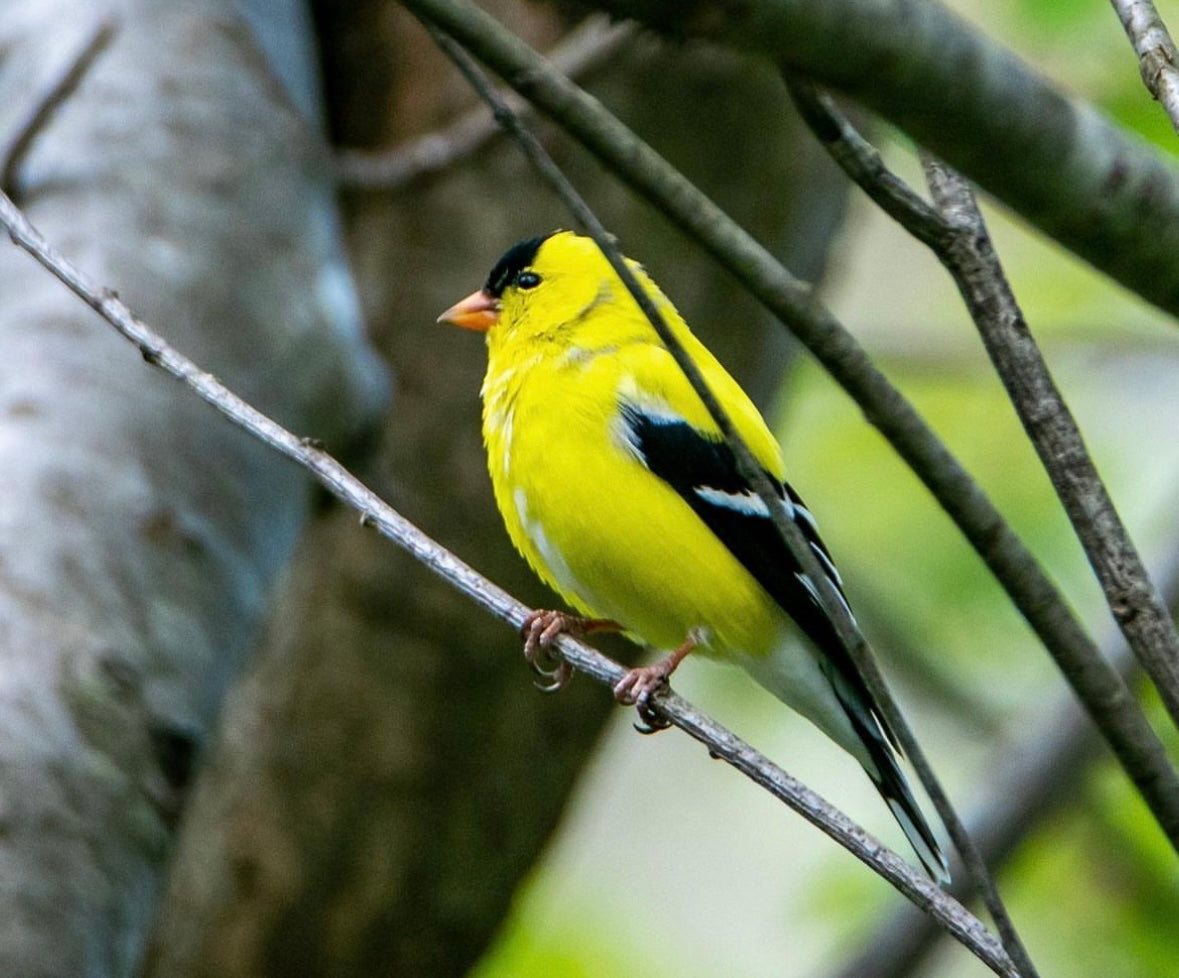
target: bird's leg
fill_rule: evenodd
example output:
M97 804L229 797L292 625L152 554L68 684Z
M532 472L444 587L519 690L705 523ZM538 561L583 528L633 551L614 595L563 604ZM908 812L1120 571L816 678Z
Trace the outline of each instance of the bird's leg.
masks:
M551 661L552 657L548 653L559 635L564 634L578 637L601 632L616 632L621 630L621 626L611 619L585 618L554 610L534 610L528 614L521 627L521 634L524 640L524 655L533 671L544 682L535 682L536 687L544 692L557 692L567 684L573 673L573 666L561 659L553 669L546 669L540 662L542 657Z
M636 723L636 728L640 733L649 734L665 729L671 725L666 720L656 715L650 706L650 697L656 691L667 686L669 678L686 656L702 642L694 629L680 646L651 665L631 669L614 687L614 695L617 701L624 705L635 705L642 722L641 726Z

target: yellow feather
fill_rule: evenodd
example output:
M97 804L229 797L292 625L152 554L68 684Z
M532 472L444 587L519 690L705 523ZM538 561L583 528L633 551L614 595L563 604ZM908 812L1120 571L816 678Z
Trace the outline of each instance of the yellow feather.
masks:
M533 291L511 290L503 296L499 324L488 333L489 365L483 389L484 433L495 496L513 542L544 580L584 614L615 619L644 642L667 649L682 643L691 629L703 629L708 640L700 651L720 656L729 650L755 656L766 654L784 626L784 615L762 588L672 488L654 476L622 445L617 432L619 395L669 408L702 432L720 436L708 412L624 286L591 241L564 231L546 241L530 266L544 281ZM762 418L743 391L691 332L669 301L638 265L631 264L763 466L781 479L781 452Z
M488 368L483 387L483 431L496 501L514 544L543 579L584 615L616 621L634 638L662 649L697 647L704 654L734 660L771 692L804 715L859 760L884 796L932 876L948 880L943 856L905 781L884 720L827 618L813 585L787 552L777 552L759 533L773 534L764 504L712 454L721 435L701 401L628 291L594 243L568 231L516 245L497 263L485 288L442 314L446 321L487 332ZM780 483L784 478L780 450L760 414L743 391L689 329L670 302L637 264L630 265L763 468ZM835 582L838 578L805 510L786 496L782 510L805 531ZM789 617L780 602L802 617L814 645L789 641ZM633 670L615 692L624 695L632 676L666 677L683 655L670 657L665 671ZM746 556L759 579L733 554L718 532Z

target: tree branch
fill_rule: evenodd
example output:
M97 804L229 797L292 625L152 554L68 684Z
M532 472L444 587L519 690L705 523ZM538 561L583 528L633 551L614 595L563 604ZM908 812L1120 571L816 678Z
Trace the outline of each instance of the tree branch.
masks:
M960 177L928 158L924 163L936 204L933 208L881 164L879 156L829 98L809 84L787 76L787 85L802 116L841 167L877 203L915 237L927 244L954 278L998 374L1074 528L1106 596L1109 607L1140 664L1154 682L1173 720L1179 725L1179 639L1166 606L1126 530L1086 448L1078 426L1056 386L1005 277L972 193Z
M1173 41L1152 0L1110 0L1139 59L1140 74L1148 91L1162 106L1177 133L1179 133L1179 55Z
M97 287L44 241L7 196L0 194L0 220L14 241L137 348L146 361L181 382L230 421L306 469L333 495L360 513L362 525L371 526L500 619L519 629L529 609L444 549L380 499L311 439L298 437L251 406L164 341L109 290ZM1002 948L976 917L827 802L679 696L670 691L656 696L652 705L663 716L818 827L937 920L954 937L998 975L1017 978L1018 973ZM625 669L586 645L562 635L556 651L576 669L611 687L625 674Z
M351 189L391 191L429 175L443 171L476 152L502 131L496 120L479 106L475 106L447 126L382 152L345 149L338 152L336 160L337 174L341 187ZM624 23L610 24L599 15L589 17L566 35L547 55L554 68L569 77L581 77L606 63L637 35L636 25ZM529 103L513 93L505 92L504 97L514 113L525 115L531 111Z
M782 75L790 95L799 114L828 154L872 201L916 238L936 252L945 252L953 238L952 230L939 212L885 166L876 148L864 138L837 108L830 96L820 91L807 80L783 69Z
M1061 700L1045 712L1037 707L1036 714L1045 716L1030 735L1020 738L1025 747L1013 756L1009 750L981 767L987 772L987 793L968 820L971 832L988 864L999 869L1034 828L1076 800L1076 783L1100 754L1100 741L1074 700ZM836 971L837 978L912 978L941 935L925 916L903 905L877 926L863 945L865 951ZM1135 660L1127 645L1112 634L1103 644L1111 661L1127 679L1135 670ZM1179 601L1179 558L1172 558L1169 568L1160 574L1168 606L1174 608Z
M97 26L91 35L55 80L41 92L24 120L15 127L10 145L0 147L0 191L12 195L15 191L15 177L19 168L37 136L48 124L60 106L66 102L86 76L97 58L107 49L114 37L116 28L114 19L104 19Z
M853 337L816 299L810 286L792 277L778 262L711 201L584 91L552 70L534 51L478 8L464 0L403 0L403 5L438 24L558 123L693 239L749 289L750 293L788 326L844 388L921 479L977 551L1058 664L1175 847L1179 849L1179 781L1163 747L1123 680L1104 660L1051 581L979 487L903 397L876 368Z
M1056 240L1136 293L1176 315L1179 311L1179 174L1174 163L1142 140L1123 131L1086 102L1063 94L1014 54L996 43L935 0L825 0L728 0L723 6L698 0L595 0L595 6L620 16L631 17L665 34L711 39L767 58L844 93L891 121Z

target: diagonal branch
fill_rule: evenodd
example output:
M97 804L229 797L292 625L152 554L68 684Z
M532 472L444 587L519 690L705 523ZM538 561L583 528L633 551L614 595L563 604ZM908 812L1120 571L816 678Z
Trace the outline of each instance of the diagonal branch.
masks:
M423 177L443 171L475 153L502 131L496 121L480 106L475 106L448 125L385 151L375 152L347 149L337 152L336 164L339 183L344 188L392 191ZM547 55L553 67L568 77L579 77L594 71L608 61L637 35L636 25L627 23L609 24L600 15L589 17L566 35ZM513 93L504 94L514 113L525 114L530 111L529 103Z
M1179 637L1170 616L1089 455L1078 426L1054 382L999 264L973 193L961 177L934 160L923 161L934 199L953 235L949 249L937 255L953 275L981 335L986 349L1048 474L1101 585L1113 615L1140 664L1155 685L1174 722L1179 726Z
M1179 639L1170 616L1089 455L1078 426L1056 386L1005 277L972 193L960 177L930 159L924 163L936 203L933 207L882 165L879 155L829 99L809 84L787 76L787 86L802 116L839 165L883 209L915 237L927 244L954 278L1000 378L1044 466L1103 589L1111 611L1140 664L1154 682L1173 720L1179 725Z
M14 192L17 173L38 134L47 126L58 109L67 101L84 79L92 66L114 39L117 25L113 19L103 19L60 74L46 90L42 92L16 128L14 137L8 146L0 145L0 191L10 194Z
M332 494L361 514L361 523L377 530L500 619L518 628L529 610L434 541L390 507L313 441L297 436L262 414L165 342L109 290L97 287L45 242L6 195L0 194L0 220L14 241L137 348L146 361L182 383L237 426L305 468ZM822 798L677 695L671 692L658 696L653 704L659 713L822 830L925 911L996 974L1009 978L1019 976L1003 949L977 918ZM610 687L625 674L625 669L591 648L563 635L558 641L559 654L574 667Z
M845 328L816 299L810 286L797 280L711 201L593 98L559 74L511 32L466 0L402 0L404 6L440 25L558 123L730 271L769 310L786 324L851 396L924 483L967 538L1052 655L1175 848L1179 849L1179 779L1162 745L1122 678L1109 666L1049 578L984 493L901 394L888 382Z
M792 100L801 117L829 155L872 201L922 243L939 253L948 249L953 238L952 230L938 211L885 166L876 148L864 138L837 108L832 98L805 79L783 69L782 75Z
M1148 91L1163 107L1177 133L1179 133L1179 56L1174 43L1152 0L1110 0L1138 57L1141 76Z
M1068 807L1077 797L1076 786L1082 775L1100 755L1100 741L1074 701L1063 700L1047 710L1036 708L1043 718L1022 741L1027 746L1012 757L1010 750L981 767L989 773L986 781L988 792L968 821L987 863L997 868L1006 863L1024 839L1054 813ZM836 978L907 978L914 975L941 935L924 915L913 913L909 907L901 906L880 923L863 945L864 952L838 969ZM1128 647L1111 636L1103 643L1116 667L1128 678L1136 663ZM1179 559L1174 557L1160 576L1167 603L1172 608L1179 604Z
M1050 236L1128 288L1173 314L1179 315L1179 174L1174 161L1141 139L1121 129L1090 104L1062 92L1021 59L936 0L726 0L724 5L680 0L595 0L594 6L637 20L668 36L705 38L766 58L847 95L886 118Z

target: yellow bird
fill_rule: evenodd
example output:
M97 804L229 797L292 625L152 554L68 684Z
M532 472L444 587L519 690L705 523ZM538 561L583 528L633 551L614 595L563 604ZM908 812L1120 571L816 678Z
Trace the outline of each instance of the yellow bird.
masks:
M613 629L670 654L652 665L631 670L615 689L617 699L643 707L690 651L736 663L779 699L809 719L862 765L895 816L927 871L938 881L948 881L947 863L900 770L896 740L825 610L814 583L802 570L772 525L768 508L739 472L732 450L654 329L593 241L566 230L515 244L494 266L483 288L444 312L439 321L487 333L488 366L482 389L483 433L495 498L513 543L540 577L585 617L554 611L535 611L524 626L525 650L530 662L562 632L579 634ZM785 480L780 448L751 400L697 338L640 265L628 262L775 486L784 511L804 535L839 596L843 586L811 514ZM810 642L792 641L791 618ZM569 677L567 667L556 676L555 689Z

